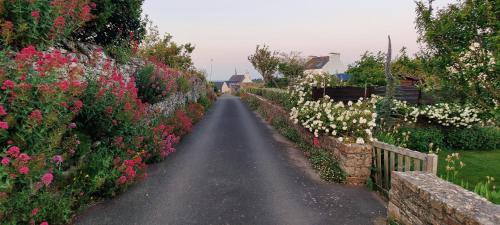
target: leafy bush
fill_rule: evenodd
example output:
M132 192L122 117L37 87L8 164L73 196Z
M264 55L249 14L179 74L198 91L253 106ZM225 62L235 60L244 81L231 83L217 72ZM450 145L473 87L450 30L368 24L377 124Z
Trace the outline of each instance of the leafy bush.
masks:
M211 105L212 104L208 97L205 95L203 95L198 99L198 103L202 105L205 111L208 110L208 109Z
M204 114L204 112L205 108L201 104L197 103L189 103L187 106L186 110L187 114L192 120L195 123L201 120Z
M246 88L245 91L249 93L255 94L263 97L275 103L280 105L285 108L290 110L294 107L294 103L291 100L289 96L288 91L282 89L272 88Z
M156 64L150 63L140 70L137 73L135 77L137 81L138 94L142 100L151 104L155 104L156 103L166 99L172 92L176 90L177 86L177 79L182 76L180 72L170 69L165 66L161 64Z
M177 78L176 82L178 89L178 91L185 93L189 92L191 89L191 87L189 81L186 77L180 76L178 77Z
M408 134L407 142L407 147L410 149L422 152L428 152L432 148L447 149L445 142L445 137L439 128L431 127L405 127L400 129L400 132Z
M0 14L1 28L0 47L4 49L11 47L17 50L29 45L35 45L39 48L46 48L56 42L68 37L68 35L77 29L86 22L92 19L91 9L97 6L88 0L62 1L64 0L39 0L35 1L17 0L10 1L0 1L0 8L2 10Z
M96 3L97 7L92 8L92 14L96 16L95 19L85 24L82 28L72 34L72 36L81 41L94 43L103 46L108 46L123 42L129 43L133 41L137 42L141 41L145 34L146 23L145 19L141 18L143 0L122 0L118 1L108 0L97 0ZM134 46L130 46L131 49Z
M445 130L446 139L445 140L446 144L450 149L459 150L497 150L500 146L500 131L498 128L484 127L475 127L468 129L455 128L453 129Z

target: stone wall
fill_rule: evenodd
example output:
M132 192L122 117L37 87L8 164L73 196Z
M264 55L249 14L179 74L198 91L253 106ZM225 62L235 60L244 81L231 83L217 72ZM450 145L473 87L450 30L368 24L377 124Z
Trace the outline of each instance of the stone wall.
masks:
M463 188L445 181L431 174L423 172L397 172L392 172L391 189L389 194L388 215L389 219L403 224L412 225L424 225L428 224L441 225L496 225L500 224L500 205L494 205L478 195Z
M103 52L101 47L96 45L71 42L65 42L64 47L71 50L60 50L64 54L68 54L78 59L78 63L82 65L85 69L87 74L99 74L99 71L103 69L107 63L112 69L113 67L120 71L126 81L129 81L132 76L136 74L138 70L142 68L146 65L145 61L139 58L131 58L127 64L120 64L114 59L108 56ZM186 93L180 92L172 93L167 99L163 101L150 106L149 110L158 109L165 115L172 115L177 108L182 106L189 102L196 102L200 97L206 93L206 83L198 78L193 78L190 80L192 89ZM50 49L47 51L54 51L54 49Z
M365 185L371 173L372 155L372 149L370 145L350 144L344 144L329 136L320 135L319 139L319 148L330 151L337 161L342 170L347 174L346 180L347 184L356 185ZM285 119L301 136L306 141L313 145L313 134L305 129L301 126L292 122L289 118L289 113L283 108L259 96L249 93L245 93L253 98L257 99L265 112L269 120L278 117Z

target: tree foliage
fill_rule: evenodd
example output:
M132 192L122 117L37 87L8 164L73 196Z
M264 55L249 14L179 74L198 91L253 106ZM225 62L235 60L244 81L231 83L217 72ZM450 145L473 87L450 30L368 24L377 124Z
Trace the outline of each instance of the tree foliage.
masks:
M276 72L278 68L280 61L277 52L272 52L274 51L269 50L269 47L265 45L261 46L257 45L256 49L254 54L249 56L248 59L252 64L257 71L261 74L266 84L270 84L274 81L273 76Z
M151 60L160 62L167 65L171 68L177 69L183 71L190 71L194 70L194 65L192 60L191 55L195 48L191 43L182 44L178 44L172 40L173 36L167 33L163 36L160 36L157 26L153 26L151 22L148 27L147 35L145 37L142 43L140 52L142 56Z
M304 58L297 52L292 52L288 53L280 53L278 68L278 72L283 75L284 78L288 81L292 80L302 75L305 69L305 64L306 62Z
M370 86L382 86L386 84L384 70L385 54L381 52L375 54L367 51L363 54L359 60L352 64L348 66L346 73L352 75L349 81L351 85L363 86L367 85Z
M83 28L73 34L74 37L81 41L94 43L103 46L105 46L122 42L128 42L132 39L138 41L142 39L146 31L146 21L141 17L143 0L95 0L96 8L92 10L92 14L96 16L95 19L85 24Z
M417 15L416 24L419 34L419 41L424 45L421 52L423 61L429 73L435 74L439 79L441 88L448 93L449 100L455 100L477 104L485 108L498 108L498 104L500 85L500 80L497 73L500 42L499 27L500 10L498 1L492 0L463 0L436 11L433 7L433 0L430 0L426 3L422 1L417 2Z

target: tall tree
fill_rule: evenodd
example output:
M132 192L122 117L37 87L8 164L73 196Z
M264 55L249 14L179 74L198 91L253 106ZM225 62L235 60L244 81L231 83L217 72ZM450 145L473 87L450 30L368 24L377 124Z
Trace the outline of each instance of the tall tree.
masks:
M278 68L279 60L278 53L270 50L268 46L264 45L263 46L257 45L256 49L254 54L249 56L248 59L252 64L257 71L261 74L266 84L270 84L274 82L273 76L276 72Z
M497 108L500 97L500 77L497 71L500 54L500 35L499 31L500 5L497 0L461 0L442 9L436 11L433 6L434 0L430 0L426 2L422 1L417 2L417 13L416 24L419 34L419 40L422 44L421 52L425 66L429 72L438 76L443 90L448 91L449 100L456 100L473 103L486 108Z
M375 85L382 86L386 84L384 70L385 55L381 51L376 54L367 51L363 54L359 60L352 64L348 66L346 73L351 75L350 83L354 85L362 86L366 85L370 86Z
M287 81L290 81L302 75L305 69L305 65L306 61L305 60L298 52L291 52L289 53L280 53L279 60L278 69L279 73L283 75L284 79L285 77Z

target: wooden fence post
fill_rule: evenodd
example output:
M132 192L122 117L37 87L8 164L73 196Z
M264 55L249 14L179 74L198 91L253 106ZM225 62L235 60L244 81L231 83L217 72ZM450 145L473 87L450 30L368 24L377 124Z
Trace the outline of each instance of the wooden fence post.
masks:
M427 154L426 172L429 172L435 174L433 175L437 175L437 172L438 156L435 154L430 153L432 154Z

